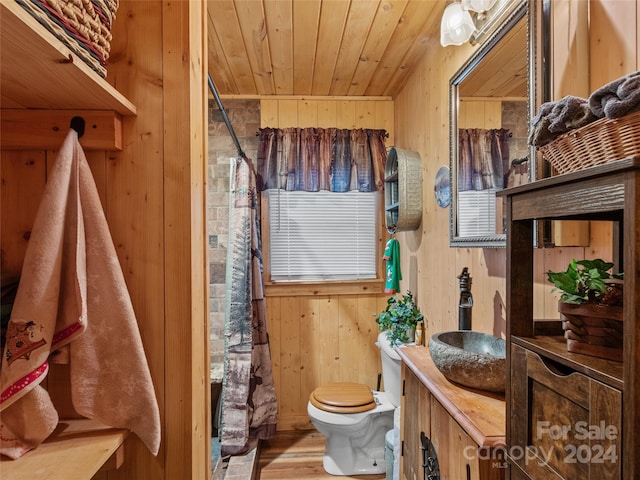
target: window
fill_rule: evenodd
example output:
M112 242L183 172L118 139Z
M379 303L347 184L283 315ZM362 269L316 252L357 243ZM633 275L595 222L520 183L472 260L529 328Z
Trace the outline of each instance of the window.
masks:
M263 226L263 232L268 232L270 282L292 282L338 280L360 280L376 278L376 250L379 228L381 192L360 192L354 191L342 193L323 191L313 192L270 189L263 192L263 207L268 209L268 227Z

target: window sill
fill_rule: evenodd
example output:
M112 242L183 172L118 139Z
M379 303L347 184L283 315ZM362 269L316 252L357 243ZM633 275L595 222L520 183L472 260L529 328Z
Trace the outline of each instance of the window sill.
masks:
M380 279L369 280L347 281L343 282L337 281L313 282L281 283L265 283L265 293L267 297L286 296L309 296L332 295L376 295L384 293L384 282Z

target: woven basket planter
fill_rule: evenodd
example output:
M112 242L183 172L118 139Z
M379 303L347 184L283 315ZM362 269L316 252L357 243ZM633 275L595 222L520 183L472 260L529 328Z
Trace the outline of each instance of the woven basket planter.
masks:
M558 308L569 352L580 353L615 361L622 361L623 345L623 307L592 304L571 304L559 302Z
M626 158L640 154L640 110L616 119L603 118L585 126L568 132L560 136L553 141L539 148L543 156L559 174L568 173Z
M102 77L106 77L106 67L110 52L111 32L111 26L119 5L119 0L15 0L20 5L81 59Z

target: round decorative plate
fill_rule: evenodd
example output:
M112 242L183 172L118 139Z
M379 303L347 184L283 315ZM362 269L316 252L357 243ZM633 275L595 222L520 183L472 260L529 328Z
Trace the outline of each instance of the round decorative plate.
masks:
M449 168L443 165L438 171L435 177L434 191L437 202L439 206L444 208L449 206L451 201L451 194L450 181Z

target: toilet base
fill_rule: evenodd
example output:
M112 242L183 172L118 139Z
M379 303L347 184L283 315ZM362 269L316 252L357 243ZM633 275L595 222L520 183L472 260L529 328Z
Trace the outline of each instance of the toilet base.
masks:
M347 470L337 465L333 458L328 455L323 455L323 467L326 472L332 475L341 476L384 474L386 471L385 450L383 446L382 448L375 448L368 451L370 458L364 457L358 458Z

